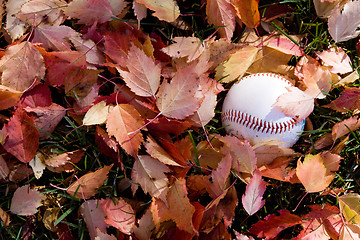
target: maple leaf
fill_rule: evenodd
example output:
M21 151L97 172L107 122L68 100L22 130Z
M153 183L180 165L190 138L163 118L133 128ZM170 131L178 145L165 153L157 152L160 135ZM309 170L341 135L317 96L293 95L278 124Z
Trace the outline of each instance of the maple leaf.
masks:
M264 206L266 200L262 200L263 195L266 189L265 183L262 178L259 170L255 170L253 175L249 183L246 187L246 191L242 197L242 202L243 206L246 211L250 216L254 214Z
M135 225L135 213L133 209L130 204L127 203L124 199L120 198L111 198L113 199L108 198L106 199L101 199L99 202L106 215L107 218L105 220L106 223L118 229L122 232L126 234L130 235Z
M41 79L45 76L45 68L43 56L41 54L32 43L26 42L22 42L22 43L10 46L5 52L5 54L0 60L0 72L2 72L1 80L1 84L8 87L18 91L23 91L27 90L31 86L36 85L39 81Z
M330 35L334 40L336 42L343 42L351 39L357 37L360 33L357 29L360 25L360 19L352 17L357 14L360 10L360 1L349 1L344 5L342 10L337 6L331 14L328 20L328 26Z
M253 234L260 238L265 238L267 240L275 238L281 231L285 229L302 223L302 219L299 216L292 214L287 210L280 210L278 211L280 215L271 214L265 217L264 220L260 220L260 221L252 225L249 231Z
M114 136L122 148L129 154L133 156L136 156L141 144L143 140L142 135L140 131L134 132L144 126L144 122L140 115L137 111L132 105L128 104L117 104L108 115L106 125L107 131L110 136Z
M131 173L131 179L136 183L140 184L145 193L149 193L150 196L158 198L162 200L166 203L167 201L166 196L169 190L168 185L169 185L169 181L165 173L171 171L166 165L148 155L138 155L138 158L135 160L132 172ZM132 189L134 195L137 189L137 185L133 184Z
M113 165L109 165L111 166L103 166L105 167L99 169L94 172L89 172L84 175L72 183L67 189L67 193L70 195L80 199L88 199L95 195L98 191L97 188L101 187L104 183L107 178L107 175Z
M160 1L154 0L135 0L136 2L144 5L149 9L154 11L153 15L161 20L169 22L174 22L180 15L180 11L176 1L172 0L164 0Z
M35 189L30 189L30 185L24 185L24 186L17 188L12 198L10 207L10 211L14 214L25 216L33 215L37 213L37 208L41 206L41 202L44 198L42 194Z
M6 126L8 137L4 145L3 146L5 150L15 156L19 160L25 163L29 162L36 154L39 144L39 135L38 131L36 127L34 127L34 122L33 118L28 116L26 112L19 106L9 121Z
M231 54L229 59L216 67L216 71L215 78L217 80L221 80L221 82L226 83L230 82L238 78L240 79L245 74L247 70L254 61L258 51L258 48L251 46L246 46L242 48Z
M324 107L328 107L338 112L344 113L348 113L348 111L354 111L360 109L360 88L354 87L345 87L343 91L341 92L341 96L336 99L329 104L324 106Z
M334 141L343 136L347 134L351 131L353 131L357 130L360 126L360 121L357 115L349 118L335 124L332 129L332 137L333 141Z
M177 71L170 83L164 81L161 85L159 90L157 94L156 104L162 115L171 118L175 118L181 120L192 114L199 108L200 104L197 99L194 99L195 94L198 87L198 81L195 75L185 69L182 69Z
M316 155L307 154L303 162L301 162L299 158L298 163L296 170L296 174L300 181L304 186L307 192L312 193L321 191L325 189L331 182L336 175L331 171L337 171L339 166L340 156L335 154L327 153L320 153Z
M36 26L40 25L45 23L53 25L59 25L65 20L62 10L66 5L66 2L62 0L31 0L21 5L20 11L15 14L17 18L31 25Z
M117 67L117 69L127 85L134 93L140 96L147 97L154 97L157 91L160 84L161 68L159 64L155 64L154 60L151 56L147 56L145 52L134 45L130 47L128 54L127 65L128 71L124 71Z
M95 22L102 23L109 21L113 15L112 8L108 0L74 0L64 9L64 13L68 16L74 18L79 19L78 23L82 24L91 25Z
M352 71L351 62L350 58L349 57L342 48L338 47L340 48L331 48L328 50L316 53L319 58L324 62L326 66L330 66L332 67L330 70L331 72L336 73L344 74Z
M155 225L158 228L160 224L165 221L172 220L175 222L177 227L181 230L191 233L196 232L193 225L192 221L192 217L195 211L195 207L190 204L187 194L185 179L181 178L182 179L176 179L174 183L170 187L169 191L167 195L167 202L168 208L163 201L155 198L154 197L150 207Z
M239 0L231 0L231 4L234 6L237 15L245 25L249 28L256 28L260 23L260 14L258 9L259 1L260 0L247 0L243 1Z
M98 235L96 229L100 230L100 231L105 233L108 226L108 224L104 222L106 214L98 203L98 200L89 200L87 201L86 201L80 206L79 211L82 216L83 217L90 235L91 239L96 239L94 238Z

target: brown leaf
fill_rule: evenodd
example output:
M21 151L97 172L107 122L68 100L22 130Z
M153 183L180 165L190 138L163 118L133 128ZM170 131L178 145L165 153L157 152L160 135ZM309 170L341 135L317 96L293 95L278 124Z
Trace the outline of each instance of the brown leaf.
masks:
M178 228L187 232L190 233L196 232L193 225L192 221L192 217L195 211L194 205L191 205L187 196L187 192L185 183L185 179L176 179L174 183L170 188L167 197L168 208L163 201L155 198L154 197L150 207L152 212L154 222L157 229L163 221L173 220Z
M97 235L96 229L98 229L102 232L106 232L106 227L107 229L108 225L104 220L106 215L102 208L98 203L98 200L89 200L87 201L86 201L80 206L79 211L82 216L83 217L90 235L91 239L95 239Z
M180 15L180 11L176 1L173 0L161 1L141 0L136 0L137 3L140 3L144 5L149 9L153 11L154 11L153 15L161 20L169 22L174 22Z
M188 63L193 61L199 57L205 50L208 41L200 41L200 39L196 37L176 37L172 39L175 43L161 49L161 51L167 54L173 58L180 58L187 57L187 61Z
M129 154L133 156L136 156L141 144L143 141L142 133L137 130L144 126L144 122L137 110L130 104L117 104L108 115L106 126L108 132L110 136L114 136L119 143L122 148ZM138 132L131 133L135 131Z
M153 138L149 136L145 144L146 150L153 158L157 159L161 162L167 165L176 166L182 166L176 162L169 153L162 148Z
M0 208L0 218L4 227L10 226L9 225L11 221L10 218L10 215L4 211L4 210Z
M198 88L198 80L196 79L196 75L187 69L182 69L177 71L174 77L169 84L166 80L161 84L157 97L156 104L162 115L171 118L175 118L181 120L192 114L199 108L200 104L199 100L195 98L195 94Z
M43 57L41 54L33 44L28 42L24 42L8 47L0 61L0 72L2 72L1 80L1 84L17 91L21 91L22 92L26 90L31 86L36 85L45 75L45 66Z
M131 174L131 178L133 182L140 184L141 187L145 193L149 193L150 196L158 198L162 200L167 203L166 196L169 190L169 181L165 173L171 171L166 165L156 159L152 158L151 156L145 155L138 155L138 157L135 161ZM137 185L132 184L133 195L137 189Z
M264 165L272 163L273 160L278 157L290 156L294 156L297 155L294 150L290 148L286 148L278 145L274 145L264 144L265 145L254 146L254 150L256 155L257 161L257 166L260 167Z
M0 110L3 110L11 107L15 105L20 99L22 95L22 93L21 91L17 91L15 90L2 85L0 85Z
M88 199L95 195L98 191L97 188L101 187L104 183L107 178L107 175L113 165L109 165L111 166L103 166L105 167L99 169L94 172L89 172L73 182L68 188L67 191L68 194L77 198L82 199Z

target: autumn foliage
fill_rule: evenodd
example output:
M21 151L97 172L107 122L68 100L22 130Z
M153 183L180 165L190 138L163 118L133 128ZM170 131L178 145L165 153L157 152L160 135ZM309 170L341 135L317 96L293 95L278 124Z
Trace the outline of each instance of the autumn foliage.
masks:
M71 213L85 222L90 239L252 239L256 238L275 239L285 229L298 229L294 234L294 239L360 239L359 195L355 192L332 188L331 184L346 156L341 155L347 140L360 126L357 114L360 106L359 87L352 85L359 78L346 51L337 44L358 37L360 21L351 17L360 12L359 1L313 0L316 14L326 22L333 44L311 54L299 43L307 41L300 36L284 34L272 25L272 21L291 13L293 9L284 6L259 8L259 0L203 0L199 6L205 22L215 30L203 40L192 34L181 34L190 28L183 13L191 1L119 0L7 0L2 2L4 45L0 55L0 145L0 181L11 193L10 206L0 205L1 226L9 227L17 216L26 216L29 224L35 215L58 239L76 239L65 219ZM305 135L294 148L283 148L276 143L252 146L247 140L228 135L222 129L218 112L224 95L233 82L249 73L272 72L283 75L300 88L280 96L274 106L298 121L307 120L306 131L315 131L310 117L317 105L347 117L334 123L330 130L314 141ZM307 205L306 211L299 213L286 209L271 209L270 213L261 211L272 200L267 198L267 190L276 181L303 189L304 198L311 194L330 197L339 204ZM148 17L155 18L160 23L177 30L167 38L162 31L147 28L142 23ZM66 140L70 134L77 133L79 129L87 134L83 145ZM64 176L60 186L49 183L44 177ZM335 88L343 90L339 97L322 104ZM79 203L64 211L61 207L67 200ZM60 129L70 122L74 125L71 133ZM249 218L254 223L240 232L241 226ZM72 146L68 149L57 146L56 141Z

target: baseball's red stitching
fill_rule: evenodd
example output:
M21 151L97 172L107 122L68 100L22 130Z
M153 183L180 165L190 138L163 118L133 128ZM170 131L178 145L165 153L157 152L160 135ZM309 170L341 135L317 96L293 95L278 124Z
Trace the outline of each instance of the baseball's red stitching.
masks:
M280 134L284 132L288 131L293 128L296 123L296 122L295 118L291 118L290 120L284 122L278 123L265 121L256 117L250 115L236 110L227 110L222 114L222 118L223 122L225 121L229 121L237 123L242 125L246 127L262 133Z

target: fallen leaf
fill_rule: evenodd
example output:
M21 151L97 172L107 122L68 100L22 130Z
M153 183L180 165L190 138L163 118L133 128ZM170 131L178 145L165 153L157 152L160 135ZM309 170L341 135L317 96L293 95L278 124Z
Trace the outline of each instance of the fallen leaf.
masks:
M102 101L92 106L86 113L83 119L83 125L96 125L105 123L107 119L109 113L112 109L112 106L110 105L106 105L106 101Z
M338 82L334 85L337 86L342 86L353 83L354 82L358 79L359 79L359 75L356 70L354 71L350 74L343 78Z
M52 103L51 92L48 86L43 84L39 84L30 90L24 93L22 96L21 100L21 104L24 108L29 107L33 108L40 107L47 107L51 105Z
M0 72L2 72L1 80L1 84L17 91L22 91L22 92L35 85L45 76L45 66L43 57L41 54L33 44L29 42L23 42L18 44L10 46L6 49L5 54L0 60Z
M279 210L279 215L271 214L265 217L264 220L261 220L256 223L252 225L249 231L253 234L260 238L265 238L267 240L275 238L279 233L285 229L302 223L302 218L296 215L292 214L287 210Z
M11 221L10 219L10 215L4 211L4 210L0 208L0 218L4 227L8 227L9 226Z
M39 179L43 174L43 170L46 169L46 165L38 158L36 156L29 162L29 166L32 168L36 179Z
M7 10L6 19L6 24L5 29L10 36L12 41L14 41L19 38L24 34L27 29L27 24L24 22L18 19L15 15L18 11L20 11L22 5L26 3L29 0L8 0L6 6L6 12Z
M229 0L207 0L206 8L206 12L208 23L214 25L214 27L218 28L219 35L223 38L224 38L228 41L231 41L232 36L235 29L235 11Z
M95 22L102 23L109 21L113 15L111 6L108 0L73 0L64 10L65 15L72 18L79 19L78 23L82 24L91 25Z
M332 129L332 137L333 141L335 141L341 137L347 134L351 131L353 131L357 130L360 126L360 121L357 115L349 118L335 124Z
M9 176L10 171L9 167L8 167L6 162L4 158L1 155L0 157L0 175L1 179L7 179L8 174Z
M260 23L260 14L258 9L259 1L260 0L244 0L246 1L240 0L231 0L231 3L234 7L236 11L237 15L245 25L249 28L257 28Z
M43 196L40 192L35 189L30 189L30 185L24 185L24 186L17 188L12 198L10 207L10 211L14 214L20 215L23 216L27 216L36 214L39 211L36 209L42 205L41 201L42 201L44 197Z
M150 207L156 228L158 228L163 221L173 220L178 228L187 232L190 233L196 232L193 225L192 221L192 217L195 211L195 206L191 205L189 200L187 194L185 179L176 179L174 183L170 187L169 191L167 195L167 202L168 208L163 201L155 198L154 197Z
M221 195L226 193L227 189L229 186L229 182L228 180L230 176L230 172L232 164L232 159L230 155L225 155L225 156L219 163L216 169L211 172L211 183L205 187L209 190L209 194L213 199L217 198Z
M260 170L263 177L271 178L292 183L300 183L299 179L297 178L295 169L289 167L290 162L291 164L292 158L290 157L278 157L269 164L261 166Z
M98 191L97 188L101 187L104 183L110 170L113 165L109 165L111 166L103 166L105 167L99 169L94 172L89 172L84 175L78 179L75 180L66 190L68 194L77 198L82 199L88 199L95 195Z
M360 229L359 225L348 223L346 223L342 226L339 238L339 240L356 239L360 239Z
M333 10L328 20L328 29L331 37L333 38L335 42L344 42L356 37L360 34L360 30L357 30L360 25L360 19L353 18L354 14L357 14L360 10L360 2L356 1L350 1L343 5L343 10L338 6Z
M176 37L171 40L175 42L174 43L161 49L161 51L167 54L173 58L178 58L187 57L187 61L188 63L193 61L199 57L205 50L206 46L208 45L207 41L200 41L200 39L196 37Z
M338 47L339 48L331 48L328 50L316 53L319 58L325 63L325 66L329 66L333 68L330 69L331 72L336 73L344 74L353 71L352 67L351 66L351 61L349 57L342 48Z
M198 100L194 97L198 86L198 82L195 75L190 72L190 74L186 69L182 69L177 71L170 83L164 81L161 85L159 90L157 94L156 104L162 115L171 118L175 118L181 120L192 114L199 108L200 104Z
M66 114L66 109L58 104L52 103L51 105L44 107L42 107L38 106L34 108L32 107L25 107L24 110L34 116L34 125L38 128L39 134L39 138L42 139L40 140L49 138L57 126Z
M65 20L62 9L66 6L66 2L62 0L31 0L21 5L20 11L15 14L17 18L33 26L37 26L44 23L54 25L60 25Z
M146 17L147 15L147 10L146 6L135 1L133 3L133 7L134 13L137 18L138 22L138 30L140 27L140 21Z
M172 171L164 164L156 159L152 158L151 156L145 155L138 155L137 159L135 160L131 174L131 178L133 182L140 184L141 187L145 193L149 193L150 196L158 198L162 200L166 203L167 201L166 197L169 190L169 181L165 173ZM134 195L136 191L138 186L132 183L132 190Z
M149 154L152 157L167 165L176 166L182 166L176 162L171 155L160 146L155 140L155 139L149 136L148 136L147 140L145 144L146 150Z
M174 22L180 15L180 11L176 1L172 0L164 0L160 1L156 0L135 0L136 2L144 5L149 9L153 11L154 11L153 15L161 20L169 22Z
M147 240L151 239L152 232L155 227L154 222L152 218L152 214L150 208L148 208L145 212L143 216L137 221L137 225L133 226L135 227L133 228L135 237L140 240Z
M344 195L343 195L338 198L341 211L345 219L348 221L355 222L353 223L359 224L360 222L360 204L359 206L360 199L360 195L356 193L348 193Z
M299 158L297 165L296 172L297 176L305 188L307 192L312 193L321 191L328 187L331 182L335 176L335 174L331 172L338 170L340 158L339 156L334 154L328 153L320 153L316 155L307 154L303 162L301 162Z
M140 131L133 133L139 129L144 126L144 122L137 110L130 104L117 104L108 115L106 125L107 131L110 136L114 136L122 148L129 154L133 156L136 156L141 144L143 141L142 133Z
M224 83L230 82L236 79L240 79L246 72L250 66L254 61L258 51L258 48L249 45L239 49L235 52L231 54L229 59L221 64L218 65L215 70L216 72L215 76L215 80L219 80Z
M268 41L263 44L286 54L293 55L299 57L304 55L304 50L293 42L288 39L288 38L280 36L281 37L272 38Z
M251 179L249 183L246 187L245 193L243 194L242 198L242 202L243 206L246 211L250 216L254 214L262 208L265 204L265 200L262 199L264 193L266 189L265 183L262 178L259 170L255 170Z
M219 140L223 142L224 146L219 150L224 154L230 154L233 160L232 167L236 172L242 172L252 174L256 168L257 159L254 151L252 147L249 142L245 140L241 140L234 136L226 135L228 136L222 137L218 136Z
M29 162L36 154L37 150L39 146L39 133L36 127L34 127L34 119L27 114L22 108L20 104L13 116L10 119L6 126L8 137L4 145L3 146L6 151L10 153L14 156L19 160L25 163Z
M153 58L147 55L144 51L133 45L130 49L128 53L127 65L128 71L124 71L119 68L117 68L120 74L127 85L133 92L139 96L148 97L154 97L158 89L160 82L161 69L160 65L155 63Z
M260 167L267 164L271 164L275 158L279 157L290 156L295 156L297 155L294 150L290 148L286 148L278 145L264 144L263 144L256 146L255 144L254 149L257 160L257 167Z
M88 200L81 204L81 205L79 209L79 212L84 219L85 222L91 239L96 239L94 238L98 235L97 233L97 229L104 233L106 233L106 229L109 225L104 221L106 215L101 206L99 205L98 200Z
M106 217L105 222L110 225L118 229L123 233L129 235L132 233L133 229L135 226L135 213L133 209L130 204L127 203L124 199L120 198L108 198L106 199L101 199L99 202L106 215Z
M17 91L15 90L2 85L0 85L0 110L4 110L13 106L19 101L22 95L22 93L21 91Z
M341 92L341 96L334 100L329 104L324 106L332 109L338 112L344 113L348 113L350 111L355 111L360 109L360 88L354 87L345 87L345 89Z
M272 106L279 109L283 113L287 116L295 118L298 123L302 121L306 118L312 113L314 106L314 98L302 91L296 87L288 87L288 92L284 93L278 97L276 101Z
M321 0L313 0L313 1L317 15L322 18L326 18L330 17L332 12L336 6L340 5L343 5L343 1L337 1L339 0L334 1L332 0L325 0L327 1Z

